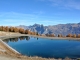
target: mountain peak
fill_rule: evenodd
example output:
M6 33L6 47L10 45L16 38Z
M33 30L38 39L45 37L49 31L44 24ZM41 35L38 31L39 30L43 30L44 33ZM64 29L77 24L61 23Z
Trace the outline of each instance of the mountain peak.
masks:
M38 24L35 24L31 26L26 26L22 25L18 26L21 27L25 29L28 29L35 32L35 31L41 34L47 34L45 33L58 35L59 34L66 35L70 33L73 34L80 34L80 23L71 23L73 24L70 23L68 24L61 24L50 26L46 26Z

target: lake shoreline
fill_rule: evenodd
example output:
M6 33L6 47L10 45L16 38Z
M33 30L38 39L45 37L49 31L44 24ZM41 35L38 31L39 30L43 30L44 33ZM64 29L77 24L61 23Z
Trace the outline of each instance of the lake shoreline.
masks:
M22 34L16 34L18 35L13 35L1 36L0 38L3 40L4 39L17 37L24 36L29 36L33 37L40 38L52 39L52 40L56 39L59 40L57 39L61 40L59 39L65 40L63 39L72 40L80 40L80 38L76 38L68 37L53 37L41 36L34 35Z
M52 37L40 36L33 35L21 34L17 34L15 35L16 34L12 35L2 36L0 36L0 39L5 40L3 39L12 38L23 36L30 36L38 38L44 38L53 40L56 39L61 39L64 40L62 39L74 40L80 40L80 38L69 38L63 37L65 38L61 37ZM44 58L38 57L36 58L46 59L47 60L49 58ZM8 45L7 47L10 49ZM13 47L12 50L14 50ZM26 55L26 57L27 57L27 56ZM29 57L28 56L28 58L29 58ZM34 56L34 58L35 58L35 57ZM54 60L54 57L53 58Z

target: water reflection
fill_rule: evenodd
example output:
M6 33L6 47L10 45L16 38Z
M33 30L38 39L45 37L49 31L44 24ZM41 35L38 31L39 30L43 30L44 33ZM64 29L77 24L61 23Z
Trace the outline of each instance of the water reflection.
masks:
M38 41L38 38L37 39Z
M28 36L19 36L21 37L11 38L3 40L3 41L7 43L10 42L17 42L19 40L28 40L26 41L30 40L30 37Z
M7 43L10 42L17 42L19 40L24 40L29 41L31 37L32 39L33 37L32 36L28 37L30 36L21 36L19 37L14 38L10 38L3 40L3 41ZM79 41L80 43L80 40L70 40L70 39L67 41ZM37 37L38 38L34 37L37 41L39 38ZM56 40L54 39L49 39L52 40ZM58 39L57 38L57 40L58 40Z

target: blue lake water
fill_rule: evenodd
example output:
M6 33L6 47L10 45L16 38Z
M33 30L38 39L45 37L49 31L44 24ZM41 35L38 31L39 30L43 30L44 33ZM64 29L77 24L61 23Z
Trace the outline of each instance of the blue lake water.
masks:
M15 49L19 52L24 55L31 56L36 56L48 58L63 58L67 57L72 58L79 58L80 56L80 41L68 40L64 39L66 40L62 40L52 39L54 40L49 39L39 38L30 37L26 36L27 37L12 38L4 40L5 42L13 48Z

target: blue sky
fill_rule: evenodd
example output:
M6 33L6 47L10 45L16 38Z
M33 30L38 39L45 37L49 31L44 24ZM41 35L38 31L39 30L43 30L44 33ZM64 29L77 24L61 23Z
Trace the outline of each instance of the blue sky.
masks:
M5 25L10 26L8 25L12 26L25 25L29 26L27 25L32 25L36 23L38 24L42 24L46 26L47 25L55 25L59 24L74 23L79 23L80 21L80 0L0 0L0 25Z

